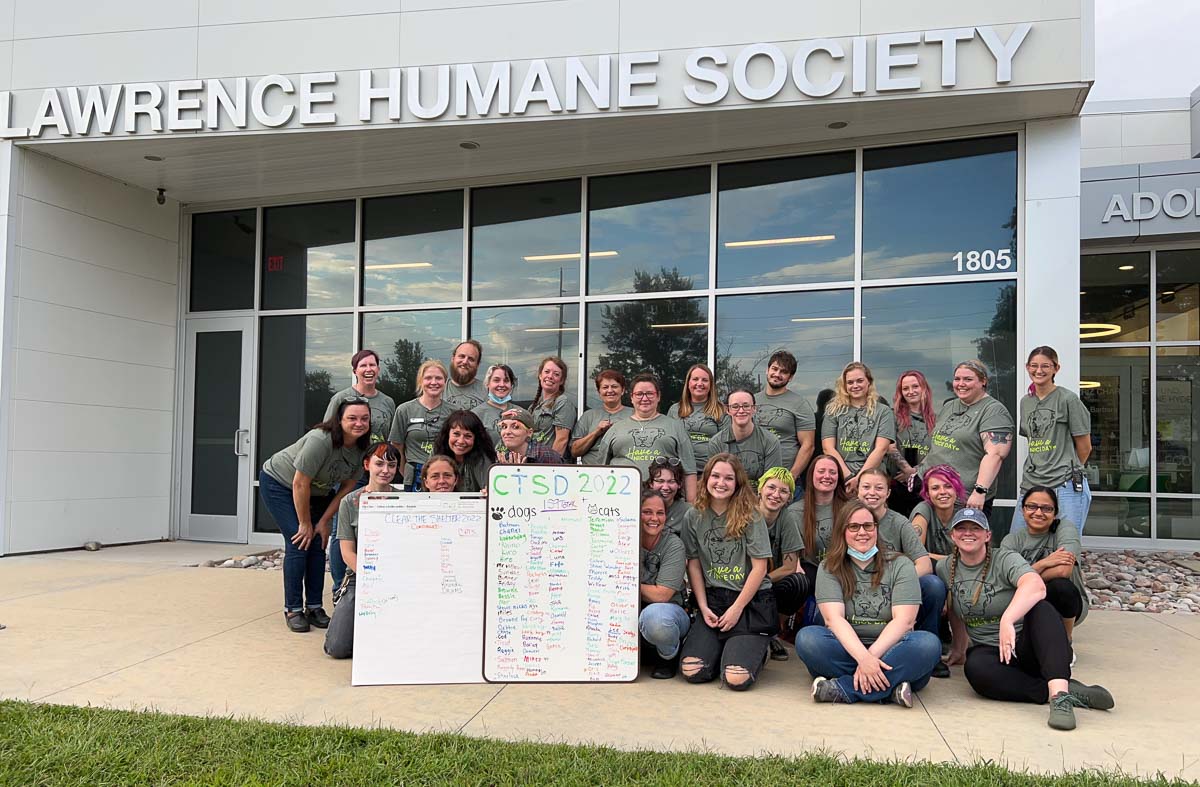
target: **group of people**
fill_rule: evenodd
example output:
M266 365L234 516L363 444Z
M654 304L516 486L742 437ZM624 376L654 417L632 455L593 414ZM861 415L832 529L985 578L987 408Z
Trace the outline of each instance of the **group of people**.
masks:
M337 659L352 656L358 500L364 490L484 491L492 463L578 463L638 467L644 482L640 500L642 608L638 626L653 677L722 682L734 691L752 688L768 660L787 660L786 638L813 677L812 698L821 702L892 702L911 708L914 693L960 664L972 688L987 698L1051 704L1050 727L1074 728L1074 707L1112 708L1109 692L1071 679L1074 628L1089 606L1077 559L1091 495L1083 469L1091 448L1089 413L1075 394L1054 384L1059 358L1051 347L1036 347L1025 365L1031 381L1018 418L988 392L989 370L977 360L965 360L954 368L951 397L939 407L924 374L913 369L900 375L892 406L878 394L870 368L858 361L846 365L820 411L789 387L798 361L784 349L769 358L764 390L736 388L720 400L711 368L699 363L688 369L678 403L661 412L663 392L657 375L605 369L593 378L602 405L578 416L563 359L548 357L538 365L536 395L527 408L513 402L517 374L501 363L477 377L484 349L470 339L456 347L449 367L429 359L418 368L414 398L399 405L376 387L380 364L374 351L362 350L350 360L356 382L330 400L325 420L265 462L260 475L260 495L285 537L285 620L293 632L327 627L326 652ZM1029 440L1018 504L1010 534L993 546L990 522L997 476L1019 433ZM326 541L338 604L332 622L322 605Z

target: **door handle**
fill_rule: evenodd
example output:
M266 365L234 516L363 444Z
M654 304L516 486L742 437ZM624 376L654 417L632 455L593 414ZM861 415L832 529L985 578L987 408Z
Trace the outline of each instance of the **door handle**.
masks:
M241 451L240 448L242 441L242 435L245 434L248 438L249 430L247 429L239 429L235 431L233 440L234 444L234 454L237 456L248 456L248 454Z

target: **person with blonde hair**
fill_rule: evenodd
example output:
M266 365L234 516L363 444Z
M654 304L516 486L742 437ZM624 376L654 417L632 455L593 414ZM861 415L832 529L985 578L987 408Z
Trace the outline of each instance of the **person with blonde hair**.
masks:
M824 453L834 457L842 467L849 495L856 495L859 472L881 466L895 438L895 422L892 410L880 401L870 369L865 364L856 361L846 365L836 383L834 397L826 407L821 429L822 445Z
M756 496L741 462L730 453L712 455L702 475L695 507L687 513L682 534L687 560L687 570L698 613L681 652L681 672L692 683L712 682L720 674L723 684L734 690L748 690L754 683L766 659L769 639L778 632L777 608L767 573L772 548L763 516L758 512Z
M537 391L529 410L534 414L535 422L533 441L551 448L560 455L567 455L571 434L577 420L578 414L576 403L566 392L568 366L563 359L553 356L542 359L537 372Z
M720 401L716 390L713 372L706 364L698 363L691 366L685 375L680 400L668 409L667 416L681 420L691 439L697 467L704 467L711 452L709 443L716 434L730 423L729 414Z
M444 364L437 360L428 359L419 366L416 378L416 397L398 406L392 424L388 440L399 448L404 470L404 484L409 491L419 487L421 467L432 452L434 442L441 429L442 423L453 411L452 406L443 400L448 373Z

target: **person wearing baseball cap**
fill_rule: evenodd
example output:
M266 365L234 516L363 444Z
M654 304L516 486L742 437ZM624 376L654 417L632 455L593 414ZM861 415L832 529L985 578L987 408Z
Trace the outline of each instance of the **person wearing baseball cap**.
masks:
M1067 731L1076 727L1074 709L1078 707L1105 710L1115 707L1113 697L1104 687L1084 684L1071 677L1071 650L1061 616L1046 600L1045 582L1016 551L991 547L991 528L987 517L980 508L966 507L954 514L950 523L953 554L938 564L937 572L948 588L950 617L953 639L948 664L964 664L964 673L975 692L990 699L1051 705L1048 723L1051 728Z
M497 450L497 464L520 464L524 463L551 464L560 464L565 461L560 454L547 445L531 442L536 422L534 416L526 409L519 407L511 407L501 412L497 422L502 444Z

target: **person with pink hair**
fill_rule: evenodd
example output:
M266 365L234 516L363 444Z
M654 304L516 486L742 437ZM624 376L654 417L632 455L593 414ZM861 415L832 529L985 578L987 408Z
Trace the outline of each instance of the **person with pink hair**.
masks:
M921 501L912 511L910 521L924 541L931 558L936 562L944 559L953 552L953 543L950 538L950 523L954 515L964 504L967 494L959 473L948 465L938 465L928 469L922 479L920 490Z
M887 468L893 479L889 507L909 517L914 508L921 500L916 468L928 453L930 446L930 434L936 424L932 391L925 376L918 370L906 370L898 377L893 400L893 410L895 417L896 440L889 449Z

